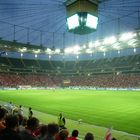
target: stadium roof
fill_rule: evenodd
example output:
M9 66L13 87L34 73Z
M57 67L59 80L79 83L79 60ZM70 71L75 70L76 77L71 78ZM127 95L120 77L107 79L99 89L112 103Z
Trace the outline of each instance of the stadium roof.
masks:
M98 27L96 32L86 35L78 35L68 32L66 21L66 10L65 8L66 0L5 0L1 0L0 3L0 49L8 51L17 51L22 53L26 52L38 54L39 53L55 54L66 53L77 53L75 54L84 53L105 52L113 49L118 51L124 48L128 48L130 47L134 48L139 47L139 40L140 18L140 0L116 0L100 0L99 9L98 11L99 15L99 22ZM124 37L128 36L129 41Z

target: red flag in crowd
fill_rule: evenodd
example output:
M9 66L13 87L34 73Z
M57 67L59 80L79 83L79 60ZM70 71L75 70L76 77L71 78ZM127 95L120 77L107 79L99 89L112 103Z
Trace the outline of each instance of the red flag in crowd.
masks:
M112 129L110 127L106 133L106 135L104 139L105 140L112 140L112 131L111 133Z

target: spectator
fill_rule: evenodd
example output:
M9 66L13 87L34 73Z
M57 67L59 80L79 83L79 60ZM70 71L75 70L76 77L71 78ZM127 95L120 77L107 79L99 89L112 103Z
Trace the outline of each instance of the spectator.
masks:
M139 83L140 79L140 75L136 73L137 74L124 74L119 73L115 74L104 74L84 76L77 76L69 77L69 79L70 83L66 85L66 86L78 86L80 87L82 86L87 87L85 86L92 87L97 87L95 88L101 87L105 87L118 88L139 87L140 85ZM13 87L17 86L22 85L21 88L25 88L29 87L27 85L33 86L37 86L46 87L44 86L53 87L63 85L63 83L65 87L65 83L61 82L67 77L61 76L49 76L46 74L17 74L1 73L0 76L1 83L0 84L4 87ZM113 61L113 65L115 65L114 63ZM96 68L96 65L95 66Z
M39 125L39 120L37 118L33 117L27 121L27 125L26 129L20 132L21 139L24 140L36 140L36 136L35 133L38 129Z
M25 130L25 129L27 126L27 118L22 116L22 119L19 126L19 131L21 131Z
M7 116L5 121L6 123L6 128L5 129L1 131L0 136L0 140L21 140L19 135L18 134L18 130L19 122L17 121L19 121L17 116L10 115L8 116Z
M18 115L18 109L19 111L18 107L14 106L16 107L13 107L13 111L12 109L13 115Z
M68 130L64 129L61 129L63 130L59 130L61 131L56 135L55 140L67 140L69 132L68 134Z
M77 139L78 135L78 132L79 134L78 130L74 130L73 129L72 134L70 137L69 136L67 140L79 140Z
M7 105L7 109L9 114L12 114L13 109L14 105L13 106L12 102L9 102Z
M33 117L33 114L32 109L33 108L29 107L29 114L28 115L29 119Z
M23 110L22 105L20 105L18 110L18 114L22 115L23 117Z
M0 108L0 131L4 129L5 129L6 125L5 127L5 119L7 112L4 108Z
M84 140L94 140L94 138L93 134L88 132L85 136Z
M46 125L42 125L40 128L40 135L38 136L38 140L46 140L46 139L48 132L48 126Z
M46 140L55 140L55 137L56 135L59 131L59 126L58 125L54 123L50 123L49 125L48 123L48 134Z

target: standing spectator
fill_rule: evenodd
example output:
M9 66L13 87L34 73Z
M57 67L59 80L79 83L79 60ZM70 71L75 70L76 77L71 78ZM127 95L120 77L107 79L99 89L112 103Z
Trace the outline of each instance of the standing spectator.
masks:
M18 114L22 115L23 117L23 110L22 105L20 105L18 110Z
M33 117L33 114L32 109L33 108L29 107L29 114L28 115L29 119Z
M6 105L5 105L7 109L8 113L8 114L12 114L13 109L13 105L12 102L10 102Z
M74 130L73 129L72 134L70 137L69 136L67 140L79 140L77 139L78 135L78 132L79 134L78 130Z
M18 109L19 111L18 107L15 106L15 108L14 106L12 111L13 115L18 115Z
M58 118L58 122L60 129L66 129L65 124L66 124L65 117L60 113Z

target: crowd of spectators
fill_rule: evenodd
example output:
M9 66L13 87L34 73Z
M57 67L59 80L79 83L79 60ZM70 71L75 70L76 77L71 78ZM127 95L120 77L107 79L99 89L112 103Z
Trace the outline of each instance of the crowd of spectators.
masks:
M79 135L79 131L76 129L72 131L71 135L69 135L69 131L66 127L64 128L58 127L60 126L56 123L54 123L42 124L39 120L39 119L34 116L30 117L28 115L28 119L22 114L20 112L16 114L13 114L13 111L9 110L6 110L8 109L3 107L5 106L0 106L0 140L79 140L78 133ZM93 133L89 132L88 131L85 135L84 140L94 140L94 137ZM10 101L8 106L13 108L13 106ZM115 139L111 139L109 140L113 140ZM20 108L21 107L17 108L20 109Z
M51 77L47 75L29 74L16 74L4 73L0 73L0 86L9 87L14 87L22 85L40 86L56 86L54 85L58 83L55 83L55 82Z
M49 76L46 74L16 74L0 73L0 86L7 87L15 87L27 85L39 87L47 87L66 86L82 86L101 87L120 87L124 88L135 87L140 87L140 74L122 74L116 75L110 74L86 76L71 76L67 77L63 76ZM66 79L69 79L70 83L66 83L68 84L66 85L62 82Z
M85 86L98 87L102 87L107 88L105 87L113 88L117 88L115 87L121 88L138 87L140 87L140 75L136 74L138 75L132 74L125 74L113 75L109 74L111 75L101 75L89 76L85 76L73 77L72 76L70 85L73 86Z

